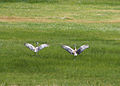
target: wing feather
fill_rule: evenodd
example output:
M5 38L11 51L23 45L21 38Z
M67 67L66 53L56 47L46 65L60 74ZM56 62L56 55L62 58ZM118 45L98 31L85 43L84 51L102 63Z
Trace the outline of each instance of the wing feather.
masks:
M63 48L71 54L73 54L73 50L74 51L71 47L64 45L62 45L62 49Z
M48 44L42 44L38 47L38 51L46 47L50 47L49 46Z
M89 45L83 45L75 52L78 54L79 54L85 50L85 49L89 48Z
M24 45L31 50L35 52L35 48L32 44L26 43Z

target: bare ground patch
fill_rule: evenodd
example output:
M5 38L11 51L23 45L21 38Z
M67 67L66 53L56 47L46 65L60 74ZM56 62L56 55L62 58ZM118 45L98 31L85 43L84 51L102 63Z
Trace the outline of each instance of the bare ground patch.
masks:
M10 17L6 16L4 17L0 17L0 21L3 22L56 22L50 19L40 18L31 18L17 17Z
M120 10L95 10L97 11L108 12L115 12L119 13L120 11Z
M100 21L94 21L82 20L66 20L69 22L82 23L120 23L120 20L112 20Z
M111 20L99 21L93 21L80 19L66 18L68 17L64 18L61 18L56 20L52 18L34 18L20 17L13 17L3 16L5 17L0 17L0 21L3 22L44 22L48 23L53 22L67 22L80 23L120 23L120 19Z

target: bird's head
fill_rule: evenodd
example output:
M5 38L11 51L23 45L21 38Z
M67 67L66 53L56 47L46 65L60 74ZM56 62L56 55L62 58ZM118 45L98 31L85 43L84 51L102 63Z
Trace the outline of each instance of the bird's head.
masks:
M39 43L40 42L36 42L37 46Z
M36 46L38 47L39 42L36 42Z

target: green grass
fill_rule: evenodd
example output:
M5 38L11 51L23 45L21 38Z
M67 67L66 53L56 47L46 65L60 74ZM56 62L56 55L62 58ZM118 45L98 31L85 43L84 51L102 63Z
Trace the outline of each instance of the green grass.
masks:
M14 3L7 2L3 3L0 3L0 18L5 17L11 18L15 17L22 18L31 18L35 19L35 18L51 20L56 22L33 22L25 21L15 22L10 21L0 22L0 85L3 86L14 86L12 85L19 86L119 86L120 78L119 80L120 72L120 64L119 60L120 54L120 26L119 22L108 22L114 20L119 20L120 6L116 5L104 4L81 4L83 5L75 4L45 3L31 3L19 2L21 3L16 2ZM78 56L76 58L61 48L62 43L73 47L74 44L77 44L77 48L83 44L89 44L90 48L86 50ZM38 56L34 56L34 53L24 46L24 43L28 42L34 45L38 41L40 44L47 43L51 46L40 51ZM95 21L91 23L87 22L74 22L78 20ZM73 19L69 23L69 19L61 19L61 17L69 17ZM106 23L98 21L106 21ZM102 14L101 15L96 14Z
M96 4L94 5L98 4L102 4L115 5L119 5L120 3L120 1L118 0L108 0L110 1L106 0L73 0L75 1L71 0L1 0L1 2L21 2L34 3L48 3L46 4L50 3L54 4L55 3L70 4Z
M119 18L120 11L118 10L120 10L120 6L118 5L114 6L108 5L100 5L102 4L97 5L89 4L91 5L77 4L60 4L54 3L56 4L40 3L25 3L21 2L19 3L1 3L0 9L1 13L0 11L0 16L5 16L3 17L7 16L11 18L12 17L23 18L27 17L28 18L36 18L34 19L38 18L55 20L59 22L60 21L64 21L60 18L65 17L67 17L72 19L73 20L79 20L96 21L113 20L118 20Z

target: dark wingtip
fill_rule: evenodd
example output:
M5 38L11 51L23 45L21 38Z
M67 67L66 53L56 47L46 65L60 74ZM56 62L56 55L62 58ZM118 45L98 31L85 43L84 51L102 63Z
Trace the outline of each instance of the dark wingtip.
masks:
M26 45L26 43L23 44Z
M27 43L24 43L25 47Z
M51 46L48 44L47 44L48 46L47 47Z
M62 49L65 45L61 45Z
M89 45L87 44L85 45L88 46L89 49Z

